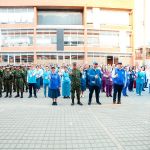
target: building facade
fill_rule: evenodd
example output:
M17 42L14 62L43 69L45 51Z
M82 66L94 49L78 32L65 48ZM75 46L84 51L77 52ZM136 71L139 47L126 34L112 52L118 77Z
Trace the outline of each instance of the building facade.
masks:
M148 0L135 0L135 24L136 22L135 29L135 38L135 64L141 65L143 64L150 65L150 33L150 1Z
M135 59L134 44L134 0L118 0L120 1L112 0L62 0L36 0L32 1L28 0L0 0L0 46L1 44L0 53L0 62L5 63L34 63L36 64L41 63L43 64L52 62L59 63L71 63L75 61L82 63L87 63L91 64L93 61L97 61L101 64L112 64L121 61L125 64L134 64Z

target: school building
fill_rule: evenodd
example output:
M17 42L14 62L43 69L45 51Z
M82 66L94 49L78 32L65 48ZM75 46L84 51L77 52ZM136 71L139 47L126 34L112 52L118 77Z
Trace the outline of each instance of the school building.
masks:
M93 61L97 61L101 64L112 64L121 61L125 64L135 64L136 54L134 44L135 34L134 25L135 27L134 18L134 0L32 0L0 0L0 62L5 63L30 63L41 64L54 62L57 63L71 63L75 61L82 63L92 63Z

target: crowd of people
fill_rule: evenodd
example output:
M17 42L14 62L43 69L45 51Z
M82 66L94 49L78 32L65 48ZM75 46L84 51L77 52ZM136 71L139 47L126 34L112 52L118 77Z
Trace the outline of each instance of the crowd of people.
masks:
M2 98L4 92L5 94L5 98L9 97L10 99L12 96L13 91L16 93L15 97L23 98L23 92L29 92L28 98L34 97L37 98L39 90L43 90L44 97L48 97L52 99L52 105L57 105L57 100L59 96L63 96L64 99L71 99L72 101L71 105L75 105L75 93L76 95L78 105L83 105L80 98L84 97L84 92L89 89L89 96L87 97L88 101L88 105L91 105L94 91L95 91L95 95L97 104L101 105L100 98L100 92L105 92L107 97L112 97L113 101L113 104L121 104L121 95L128 97L128 92L134 92L134 87L136 90L136 95L141 96L143 91L145 91L145 88L149 88L149 94L150 92L150 69L146 66L137 67L129 66L123 66L121 62L116 65L99 65L98 62L94 62L93 65L81 65L74 63L71 65L64 65L60 66L55 64L45 65L34 65L32 64L27 66L23 65L16 65L14 66L10 65L4 66L0 65L0 98Z

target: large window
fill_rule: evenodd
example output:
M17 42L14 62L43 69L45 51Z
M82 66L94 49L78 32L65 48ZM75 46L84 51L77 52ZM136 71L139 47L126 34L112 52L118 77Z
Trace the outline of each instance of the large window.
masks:
M117 31L106 31L92 30L88 30L87 35L88 35L87 42L89 46L92 45L100 45L100 47L114 48L119 47L119 32Z
M67 46L80 46L84 44L84 31L82 30L64 30L64 45Z
M34 59L34 56L32 52L27 52L29 53L1 53L2 61L3 64L4 62L7 63L15 64L18 63L33 63Z
M60 10L39 10L38 13L38 24L41 25L82 25L82 12L78 11Z
M2 47L6 47L21 46L29 46L33 45L33 29L9 29L11 30L7 29L2 29L1 32L2 37L2 41L1 43Z
M33 8L0 8L0 24L28 24L33 23L34 17L34 12Z
M144 49L140 48L135 50L136 58L137 60L141 60L143 57L143 50Z
M37 31L36 44L39 46L49 46L57 43L56 40L56 30L44 29L38 29Z
M99 24L108 25L128 25L130 24L129 19L130 21L129 16L129 11L124 11L112 10L108 10L97 8L89 8L87 11L87 23L90 24L97 24L101 25Z

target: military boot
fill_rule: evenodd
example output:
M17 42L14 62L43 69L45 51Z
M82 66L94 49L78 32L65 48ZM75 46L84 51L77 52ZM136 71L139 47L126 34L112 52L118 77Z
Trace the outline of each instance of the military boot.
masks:
M17 93L17 96L16 94L15 98L19 97L19 93Z
M21 97L19 98L23 98L23 92L21 92Z

